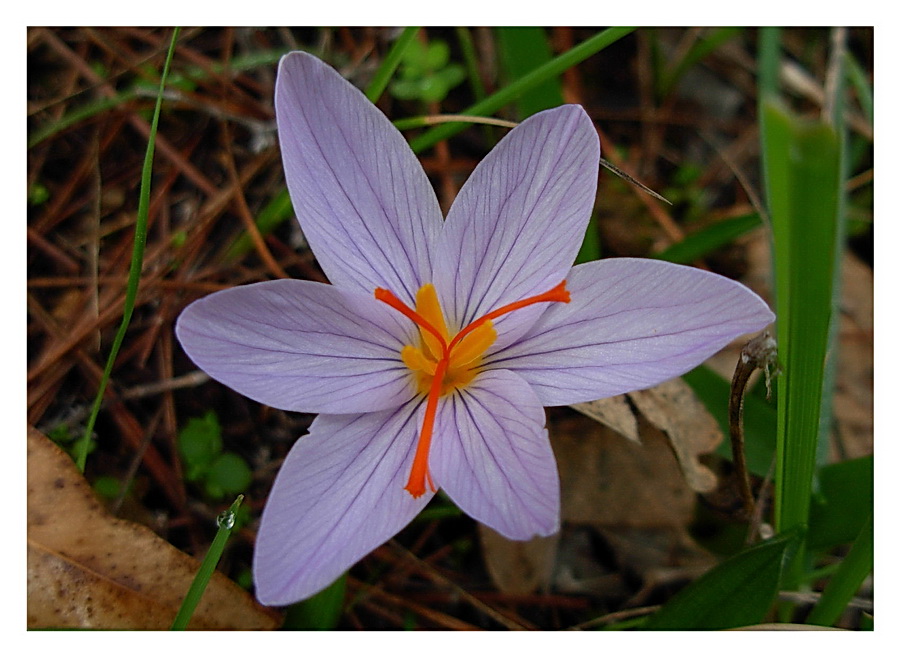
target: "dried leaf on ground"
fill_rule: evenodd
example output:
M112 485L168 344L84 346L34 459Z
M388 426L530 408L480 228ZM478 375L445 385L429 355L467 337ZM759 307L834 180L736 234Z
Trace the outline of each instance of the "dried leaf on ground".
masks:
M719 426L687 384L680 379L674 379L652 388L627 394L627 396L644 417L668 436L688 483L694 491L706 493L715 489L717 484L715 475L698 461L697 456L713 452L723 438ZM578 411L635 442L640 443L637 418L625 395L570 406Z
M200 562L179 551L143 526L115 518L104 509L69 457L37 430L28 428L28 628L169 629ZM220 573L215 573L192 619L190 629L272 629L279 625L279 614L257 604L247 593Z
M874 280L872 268L848 252L842 263L842 288L837 352L838 362L834 391L833 414L836 437L837 459L851 459L873 454L874 412L873 316L874 312L873 293Z
M687 485L665 436L653 427L641 427L642 444L625 441L615 432L586 418L572 416L552 421L550 435L560 474L562 494L562 518L566 522L641 527L682 526L691 520L694 504L694 494Z
M507 539L483 524L478 525L483 558L489 574L496 587L502 592L509 594L526 594L545 589L552 580L559 540L559 533L546 537L538 537L528 541L515 541Z
M690 387L680 379L674 379L647 390L630 393L630 398L647 420L666 433L689 486L695 491L703 493L713 491L717 485L717 479L714 473L699 462L698 456L712 452L723 439L721 429L715 419L695 395Z
M633 441L640 443L640 439L638 435L638 422L624 394L589 402L570 405L572 408L616 431L623 436Z
M641 445L626 441L611 429L578 416L557 419L550 425L550 434L559 467L562 487L562 519L567 523L588 526L601 536L606 546L600 553L614 555L613 563L603 567L601 557L588 546L574 552L568 544L560 545L555 585L566 592L628 596L628 588L624 586L623 573L641 579L640 597L664 583L695 577L711 564L711 557L690 539L685 528L693 521L696 495L688 485L665 434L645 421L639 423Z

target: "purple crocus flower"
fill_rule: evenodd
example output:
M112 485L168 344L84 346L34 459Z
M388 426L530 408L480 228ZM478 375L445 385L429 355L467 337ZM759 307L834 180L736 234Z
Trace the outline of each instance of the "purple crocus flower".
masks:
M610 259L573 266L595 200L600 144L590 119L579 106L569 105L536 114L511 131L470 175L445 219L421 166L397 129L355 88L318 59L304 53L290 53L280 62L274 102L288 188L305 236L332 285L300 280L269 281L218 292L191 304L179 317L176 333L189 357L212 377L256 401L285 410L320 414L287 455L262 515L254 561L257 596L265 604L287 604L311 596L405 526L441 488L464 512L509 538L519 540L556 533L560 523L559 480L545 425L544 406L578 403L649 387L688 371L741 334L758 331L774 319L762 299L738 283L704 271L652 260Z

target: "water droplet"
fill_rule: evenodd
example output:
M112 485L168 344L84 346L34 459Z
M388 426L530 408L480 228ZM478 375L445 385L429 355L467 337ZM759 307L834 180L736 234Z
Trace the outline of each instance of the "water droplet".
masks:
M217 516L217 526L221 528L230 529L234 526L235 514L229 509L224 511Z

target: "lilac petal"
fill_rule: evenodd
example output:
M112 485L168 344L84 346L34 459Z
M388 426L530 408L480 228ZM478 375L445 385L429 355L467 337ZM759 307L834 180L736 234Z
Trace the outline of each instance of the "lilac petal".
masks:
M189 358L212 377L255 401L282 409L310 413L356 413L398 407L416 394L409 372L400 359L400 350L411 341L411 323L373 297L311 281L281 280L241 286L215 293L190 304L179 317L175 331Z
M598 137L590 119L580 106L568 105L536 114L512 130L480 163L461 190L448 215L441 237L441 248L436 255L434 279L450 328L456 331L481 316L504 305L550 290L565 277L580 247L595 198L600 151ZM495 321L498 336L496 347L502 347L527 329L548 305L539 304L513 312Z
M398 532L423 509L433 494L428 492L416 500L404 488L411 467L423 406L420 397L395 410L361 415L321 415L314 421L309 434L300 438L289 453L276 479L263 513L255 550L253 567L257 598L266 605L286 605L311 596L327 586L357 561Z
M536 535L547 536L559 530L560 502L559 479L545 424L545 415L541 404L528 384L515 373L501 370L481 372L472 383L443 401L437 412L430 464L435 479L457 505L470 516L511 539L523 541Z
M434 245L442 224L442 215L433 190L419 162L403 138L386 117L353 86L330 67L308 53L296 52L284 56L280 62L275 95L276 118L286 178L294 208L303 231L321 266L332 283L372 293L377 286L387 288L409 305L414 303L415 291L431 279L431 264Z
M572 297L569 304L553 304L516 344L489 355L482 365L513 370L532 385L545 406L572 404L607 397L652 386L687 372L742 334L759 331L775 319L764 301L743 285L718 275L693 268L647 259L617 258L587 263L574 267L566 281Z

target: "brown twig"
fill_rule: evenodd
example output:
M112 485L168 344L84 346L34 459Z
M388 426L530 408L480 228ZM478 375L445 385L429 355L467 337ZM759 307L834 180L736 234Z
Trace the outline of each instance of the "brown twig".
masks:
M397 558L413 562L416 566L418 571L437 584L450 589L461 598L499 624L510 630L535 630L511 619L506 615L487 605L461 587L438 572L434 567L418 558L393 539L384 546L389 547Z
M776 363L777 348L774 338L767 332L763 332L752 339L742 348L731 383L728 411L732 451L735 474L741 494L745 519L750 520L754 517L755 503L745 457L743 425L743 405L745 389L751 374L757 369L763 369L768 373L770 367Z

